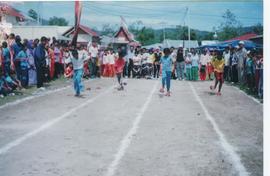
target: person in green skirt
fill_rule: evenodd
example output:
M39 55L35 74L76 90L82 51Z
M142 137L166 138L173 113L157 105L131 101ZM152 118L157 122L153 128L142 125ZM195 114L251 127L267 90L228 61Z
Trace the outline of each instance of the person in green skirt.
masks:
M199 62L199 57L194 48L191 48L191 55L192 69L191 67L192 75L192 79L193 81L197 81L198 79Z
M191 53L188 53L186 58L185 59L186 76L186 80L192 80L192 76L191 67L192 69L191 60Z

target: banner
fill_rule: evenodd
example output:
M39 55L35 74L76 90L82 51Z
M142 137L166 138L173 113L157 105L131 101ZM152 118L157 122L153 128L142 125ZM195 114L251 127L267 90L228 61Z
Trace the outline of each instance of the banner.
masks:
M74 33L73 38L71 44L71 45L76 47L77 44L78 32L80 24L81 13L82 9L82 2L80 1L75 1L75 18Z

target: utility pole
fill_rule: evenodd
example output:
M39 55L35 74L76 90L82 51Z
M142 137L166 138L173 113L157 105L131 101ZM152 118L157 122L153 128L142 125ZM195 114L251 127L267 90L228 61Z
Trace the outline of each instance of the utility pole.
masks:
M187 10L188 22L188 46L190 52L190 20L189 9L187 6Z

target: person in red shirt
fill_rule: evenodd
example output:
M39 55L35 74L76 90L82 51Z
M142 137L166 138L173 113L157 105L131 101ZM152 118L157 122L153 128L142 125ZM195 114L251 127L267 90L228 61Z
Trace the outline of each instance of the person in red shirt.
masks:
M121 80L121 75L122 75L125 64L124 55L120 48L119 50L118 48L118 57L115 62L115 69L118 82L120 86L118 89L119 90L124 90L123 84Z
M69 63L66 68L65 71L64 75L66 79L67 78L72 78L73 76L73 67L72 63Z

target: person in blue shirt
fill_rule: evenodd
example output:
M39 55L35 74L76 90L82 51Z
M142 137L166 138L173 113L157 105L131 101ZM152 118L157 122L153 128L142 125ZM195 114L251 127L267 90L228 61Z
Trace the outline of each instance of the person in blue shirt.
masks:
M11 69L11 53L8 47L7 41L6 43L5 40L2 44L2 55L3 61L2 59L3 69L3 73L4 75L8 74L9 76Z
M46 60L45 54L46 56L45 50L45 46L47 42L47 38L43 36L41 39L41 43L38 45L34 51L34 59L36 68L37 76L37 88L39 88L44 89L43 84L45 78L44 74L45 76Z
M18 79L20 79L21 72L20 67L20 60L18 59L17 58L18 53L22 50L22 46L21 39L19 35L18 34L15 38L15 42L11 47L11 49L13 53L13 59L15 67L17 78Z
M172 70L171 72L172 68L172 64L173 62L171 56L170 58L170 53L171 53L169 48L166 48L163 50L164 56L160 58L162 59L160 60L162 69L162 88L160 90L161 93L165 93L164 92L165 85L166 83L167 93L164 95L169 96L171 95L170 89L170 85Z
M30 65L29 67L29 62L27 52L26 53L27 49L27 44L24 44L22 47L22 49L18 54L16 58L16 59L20 60L20 75L19 79L21 83L22 87L26 88L28 85L28 78L29 80L28 72Z
M249 90L251 91L255 91L253 90L252 90L255 86L255 65L253 60L254 54L255 53L251 53L249 50L247 53L247 57L245 65L246 65L246 66L247 82Z

